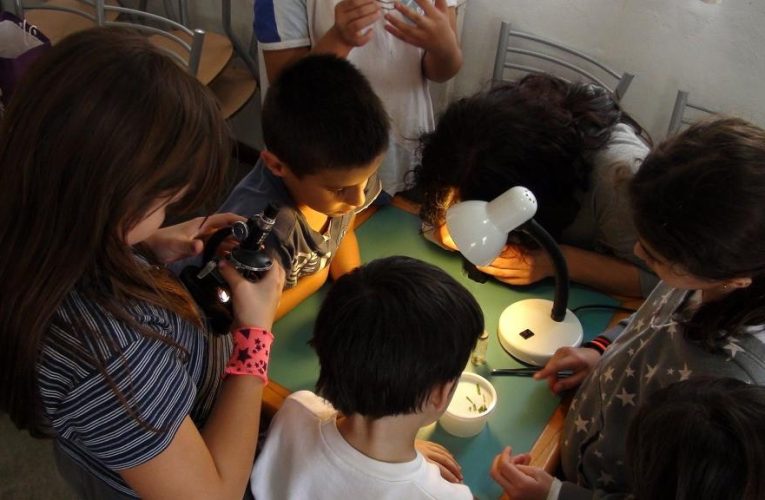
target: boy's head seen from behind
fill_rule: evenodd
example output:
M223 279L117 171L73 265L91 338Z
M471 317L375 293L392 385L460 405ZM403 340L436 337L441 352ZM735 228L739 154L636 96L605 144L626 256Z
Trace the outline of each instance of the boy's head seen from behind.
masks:
M459 377L484 327L483 315L475 299L464 287L443 271L431 265L412 258L398 256L375 260L340 278L330 290L317 317L312 344L318 355L321 367L316 391L344 415L357 414L372 418L418 412L427 401L432 390Z

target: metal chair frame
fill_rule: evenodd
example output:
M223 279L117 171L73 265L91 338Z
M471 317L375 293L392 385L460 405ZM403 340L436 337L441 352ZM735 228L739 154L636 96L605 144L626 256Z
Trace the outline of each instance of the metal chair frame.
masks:
M717 114L717 112L700 105L689 102L689 91L678 90L669 123L668 130L668 135L672 135L680 131L684 125L688 125L697 120L689 119L686 116L686 110L690 108L695 111L705 113L711 115Z
M512 54L531 57L543 60L568 69L587 79L607 89L613 93L617 101L621 100L632 82L634 75L626 72L620 73L582 52L554 41L526 32L513 30L510 23L502 21L495 59L493 77L494 84L505 80L504 75L505 70L517 70L529 73L551 73L544 69L517 63L512 60ZM513 39L522 39L564 52L590 64L616 80L616 85L610 85L591 71L583 68L572 62L539 51L511 46Z

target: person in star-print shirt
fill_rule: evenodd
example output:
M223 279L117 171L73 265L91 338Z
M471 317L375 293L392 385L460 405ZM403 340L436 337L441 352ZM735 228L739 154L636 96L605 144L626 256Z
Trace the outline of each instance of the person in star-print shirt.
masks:
M578 348L561 348L535 378L547 380L554 393L580 386L568 412L562 437L561 458L564 482L537 468L527 466L526 454L513 456L508 448L494 460L492 475L513 499L614 499L631 497L630 473L625 463L625 437L628 426L638 407L657 391L669 385L698 375L734 378L751 384L765 385L765 185L765 130L737 118L718 118L691 126L684 132L665 141L650 153L629 185L635 225L640 236L634 250L662 280L638 311L622 324ZM559 381L555 374L564 368L575 371L573 376Z

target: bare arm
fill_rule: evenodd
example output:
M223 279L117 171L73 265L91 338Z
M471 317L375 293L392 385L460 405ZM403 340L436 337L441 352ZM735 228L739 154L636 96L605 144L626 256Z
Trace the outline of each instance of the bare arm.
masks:
M186 416L172 441L164 451L144 464L120 471L123 478L143 498L165 498L242 499L251 471L258 435L263 383L259 378L249 375L229 375L224 382L222 390L203 430L198 430L190 417ZM225 264L220 270L231 286L236 324L271 329L285 274L278 265L256 284L250 283Z
M639 268L630 262L611 256L590 251L567 245L560 245L567 262L571 279L576 282L584 284L605 292L630 297L642 297L639 274Z
M301 302L320 289L326 281L329 274L329 267L326 267L313 274L301 277L293 288L284 290L276 315L277 320L281 318L294 308L298 306Z
M336 252L335 256L329 266L312 275L301 277L295 287L284 291L276 315L276 320L282 317L323 286L329 275L334 280L353 269L361 265L358 243L354 230L350 229L344 237Z
M568 265L569 276L572 281L593 287L604 292L629 297L641 297L642 292L640 284L639 268L630 262L608 255L598 253L567 245L559 245ZM481 271L493 276L500 281L513 285L527 285L553 275L552 262L543 250L526 251L514 246L508 246L490 266L480 267ZM446 226L442 224L427 235L429 239L440 246L449 249L457 249Z
M353 222L351 222L351 228L347 232L338 248L335 256L330 266L330 275L334 281L343 275L360 266L361 262L360 252L357 238L353 229Z

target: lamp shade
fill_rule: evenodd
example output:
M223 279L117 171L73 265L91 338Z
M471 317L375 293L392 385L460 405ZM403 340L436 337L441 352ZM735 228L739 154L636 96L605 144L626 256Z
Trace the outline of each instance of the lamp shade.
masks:
M447 210L446 222L449 233L462 255L475 265L481 266L490 264L500 253L506 244L508 233L531 219L537 211L537 203L533 194L526 188L518 186L512 188L490 202L472 200L455 204Z

